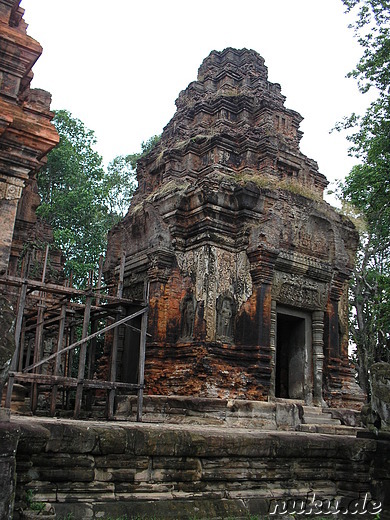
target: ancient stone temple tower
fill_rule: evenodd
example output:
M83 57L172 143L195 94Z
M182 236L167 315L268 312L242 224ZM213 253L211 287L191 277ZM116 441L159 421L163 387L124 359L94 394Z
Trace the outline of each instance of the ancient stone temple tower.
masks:
M148 281L150 286L149 338L146 359L146 391L152 394L168 394L265 400L276 398L299 399L309 404L356 407L362 399L348 363L346 288L353 264L358 237L353 225L323 201L323 191L327 184L316 163L301 153L299 148L301 115L285 107L280 85L269 83L263 57L253 51L229 49L211 52L200 67L197 80L178 96L176 113L164 130L160 142L140 162L137 170L139 186L127 215L110 233L105 274L111 278L116 274L122 252L126 254L124 296L141 299ZM121 379L131 382L135 378L137 359L131 348L134 330L126 329L122 335L122 355L119 365Z

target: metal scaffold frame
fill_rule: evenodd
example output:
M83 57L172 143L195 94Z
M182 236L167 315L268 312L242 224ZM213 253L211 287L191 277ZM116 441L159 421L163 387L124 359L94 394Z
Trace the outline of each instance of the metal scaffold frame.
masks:
M105 413L107 419L113 419L115 400L117 390L137 392L137 421L142 421L143 397L149 291L148 283L145 288L143 301L130 300L123 297L125 254L122 255L116 294L101 285L103 263L101 258L96 287L92 287L93 273L90 274L88 285L85 290L71 287L68 281L61 285L45 282L48 257L48 247L46 250L41 280L33 280L26 277L6 276L0 277L0 285L18 290L12 294L16 300L15 350L11 363L4 405L10 409L14 383L29 384L31 409L34 414L37 410L40 385L50 390L50 415L55 416L58 403L58 391L61 387L68 398L69 390L75 390L73 418L79 418L82 411L84 393L94 389L102 393L106 392ZM119 329L124 324L139 333L138 381L131 383L117 381L118 345ZM95 362L97 337L113 330L109 360L109 378L99 380L93 372ZM50 336L55 339L51 353L44 352L43 343L45 329L50 331ZM70 368L76 349L78 353L77 377L71 377ZM81 338L75 341L76 324L82 325ZM131 325L131 321L141 316L141 324L140 329ZM106 322L105 326L98 328L102 322ZM31 340L31 334L35 329L35 334ZM41 373L44 365L46 373ZM26 341L29 334L31 341Z

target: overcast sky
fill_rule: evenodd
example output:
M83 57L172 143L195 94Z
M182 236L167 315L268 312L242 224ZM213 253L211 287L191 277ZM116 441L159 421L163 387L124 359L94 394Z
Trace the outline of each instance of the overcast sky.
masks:
M42 44L44 51L34 68L33 86L52 92L52 109L67 109L95 132L98 142L97 149L106 164L117 155L138 152L143 140L160 133L175 112L174 102L180 91L196 78L198 67L212 49L221 50L228 46L254 49L263 56L269 71L269 81L280 83L286 99L286 106L299 112L305 118L301 126L304 133L301 145L302 152L318 162L320 170L331 181L345 176L355 161L347 156L347 141L338 133L329 133L336 122L353 111L361 112L369 101L358 92L355 80L344 77L358 61L362 51L347 24L352 20L345 14L342 0L199 0L192 2L176 0L22 0L29 34Z

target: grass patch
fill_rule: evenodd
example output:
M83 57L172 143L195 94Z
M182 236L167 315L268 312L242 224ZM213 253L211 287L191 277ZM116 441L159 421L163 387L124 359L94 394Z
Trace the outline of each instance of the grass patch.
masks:
M286 191L292 193L317 201L322 202L323 198L320 194L309 187L304 185L297 180L289 179L285 179L279 180L267 175L249 171L247 171L237 175L238 184L244 185L249 182L252 182L261 188Z
M36 501L34 497L35 497L35 492L31 489L30 489L26 491L25 501L28 509L35 512L40 513L45 509L45 503L40 501Z

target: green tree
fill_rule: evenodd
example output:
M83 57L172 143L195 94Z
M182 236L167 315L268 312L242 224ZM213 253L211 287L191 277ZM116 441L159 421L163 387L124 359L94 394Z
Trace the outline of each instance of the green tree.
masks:
M352 133L348 138L351 143L350 153L358 157L361 163L353 168L341 186L341 192L344 202L352 205L359 216L365 223L361 231L360 246L351 287L352 311L352 337L356 346L356 356L361 387L369 393L369 368L376 361L390 361L390 156L390 2L386 0L342 0L348 11L355 14L355 21L352 25L359 42L363 49L363 54L355 69L349 75L357 80L361 93L373 92L376 96L363 116L352 114L337 128L352 129Z
M107 175L105 179L105 186L107 194L107 198L106 200L109 208L112 213L116 213L121 216L124 216L130 205L133 194L137 186L136 178L135 174L136 170L136 164L139 154L134 154L130 155L120 155L116 157L108 164L107 171Z
M136 188L136 165L139 158L150 151L159 140L159 136L154 136L142 144L140 153L117 157L110 163L106 173L103 167L102 158L95 149L96 139L93 131L86 128L82 121L73 117L67 110L58 110L53 120L60 137L59 145L49 153L47 163L38 175L38 187L42 202L36 213L52 226L56 245L62 250L66 259L65 269L67 275L72 271L75 284L79 285L86 281L88 272L96 268L100 255L106 251L108 230L123 217L131 202L131 198Z
M160 136L156 135L141 143L141 152L127 155L120 155L114 158L108 165L107 174L105 178L106 202L110 211L123 217L129 208L133 194L137 186L136 175L136 171L137 161L146 154L158 143Z
M38 215L51 224L53 228L55 243L64 253L66 260L66 271L74 273L76 284L84 279L89 270L95 267L99 257L105 250L107 232L115 220L115 215L109 212L106 202L106 191L104 183L105 173L102 164L102 158L94 149L96 142L94 132L86 128L82 122L65 110L56 111L53 122L60 136L59 145L49 153L47 163L38 175L38 185L42 203L37 211Z

